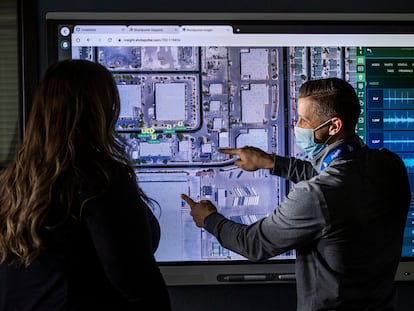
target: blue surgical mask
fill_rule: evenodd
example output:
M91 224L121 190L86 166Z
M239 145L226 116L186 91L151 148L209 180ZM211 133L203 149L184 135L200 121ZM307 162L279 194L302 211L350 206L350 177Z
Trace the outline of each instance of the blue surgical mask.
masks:
M329 124L333 120L329 119L314 129L305 128L301 128L296 126L294 128L295 141L296 145L300 147L310 158L314 158L326 147L326 143L319 143L315 142L314 137L314 132L320 129Z

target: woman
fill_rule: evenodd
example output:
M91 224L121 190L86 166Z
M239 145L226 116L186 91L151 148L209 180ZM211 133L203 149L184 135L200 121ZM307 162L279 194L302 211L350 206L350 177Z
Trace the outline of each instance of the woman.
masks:
M116 135L115 126L120 110L119 94L111 73L104 67L96 63L82 60L67 60L52 65L47 71L37 90L21 146L13 162L0 176L0 310L143 310L144 306L151 305L154 310L171 310L167 287L153 255L158 246L160 235L160 226L151 209L155 202L146 196L137 184L136 177L123 144Z

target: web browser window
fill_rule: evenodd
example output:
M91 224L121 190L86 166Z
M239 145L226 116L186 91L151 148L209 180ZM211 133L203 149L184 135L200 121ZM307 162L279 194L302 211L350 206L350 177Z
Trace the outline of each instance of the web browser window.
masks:
M56 19L53 24L54 37L53 59L87 59L102 64L112 72L120 93L121 111L116 130L127 143L127 150L135 165L139 184L146 193L157 200L160 206L154 210L161 224L162 236L155 258L162 265L248 263L245 258L222 247L214 237L194 225L188 206L179 198L182 192L197 200L211 199L221 213L233 220L247 225L272 213L283 200L291 186L265 169L252 172L243 171L234 165L234 159L219 152L217 148L255 146L270 153L306 158L304 153L293 142L293 129L296 119L297 92L302 83L310 79L333 77L343 78L353 85L360 100L362 111L356 132L372 148L386 147L400 155L407 167L413 186L414 159L414 34L405 30L391 34L349 27L312 27L300 28L249 23L245 25L208 23L140 23L132 21L92 21ZM409 212L402 258L414 258L414 206ZM270 263L294 263L295 250L271 258ZM264 273L265 281L282 280L283 276ZM233 265L223 268L226 273L233 270L236 276L244 275ZM231 278L226 274L216 274L216 281L227 281ZM289 267L288 277L295 272Z

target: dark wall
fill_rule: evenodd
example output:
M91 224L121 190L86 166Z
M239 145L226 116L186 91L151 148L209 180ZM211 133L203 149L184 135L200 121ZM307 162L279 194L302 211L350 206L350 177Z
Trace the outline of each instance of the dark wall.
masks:
M274 0L208 0L203 1L185 0L170 1L168 0L153 0L149 1L131 0L111 0L103 1L91 0L87 1L81 0L38 0L39 6L39 11L69 10L78 11L136 11L147 12L151 11L158 12L189 12L194 11L203 12L344 12L367 13L395 13L399 12L404 13L413 12L414 8L414 2L405 0L377 0L374 5L366 1L352 0L340 2L329 0L317 0L313 1L305 0L288 1Z
M26 9L25 16L31 16L31 23L37 23L29 27L33 33L26 33L27 40L31 40L31 52L26 56L31 58L40 68L44 68L45 59L41 52L46 50L44 38L45 34L45 13L55 11L88 11L107 12L111 11L124 12L232 12L236 13L245 12L298 13L414 13L414 1L400 0L377 0L373 6L369 5L368 1L352 0L342 2L340 6L337 1L328 0L320 1L298 0L281 1L273 0L208 0L204 1L198 0L151 0L147 1L137 0L118 0L114 1L90 0L28 0L22 0ZM173 305L175 311L233 311L269 310L278 311L296 311L296 296L294 284L251 285L187 286L170 287L170 292ZM398 283L400 299L398 311L413 311L412 294L414 290L414 284L410 283ZM39 46L34 50L34 38L38 38ZM31 63L32 70L36 67Z

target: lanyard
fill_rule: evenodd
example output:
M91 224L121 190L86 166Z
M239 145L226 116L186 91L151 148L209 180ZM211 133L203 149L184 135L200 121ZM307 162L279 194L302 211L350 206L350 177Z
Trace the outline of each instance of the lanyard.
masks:
M321 171L325 169L332 161L349 153L353 151L358 150L362 147L361 146L357 141L356 143L354 143L342 145L332 150L325 158L322 164L320 169Z

